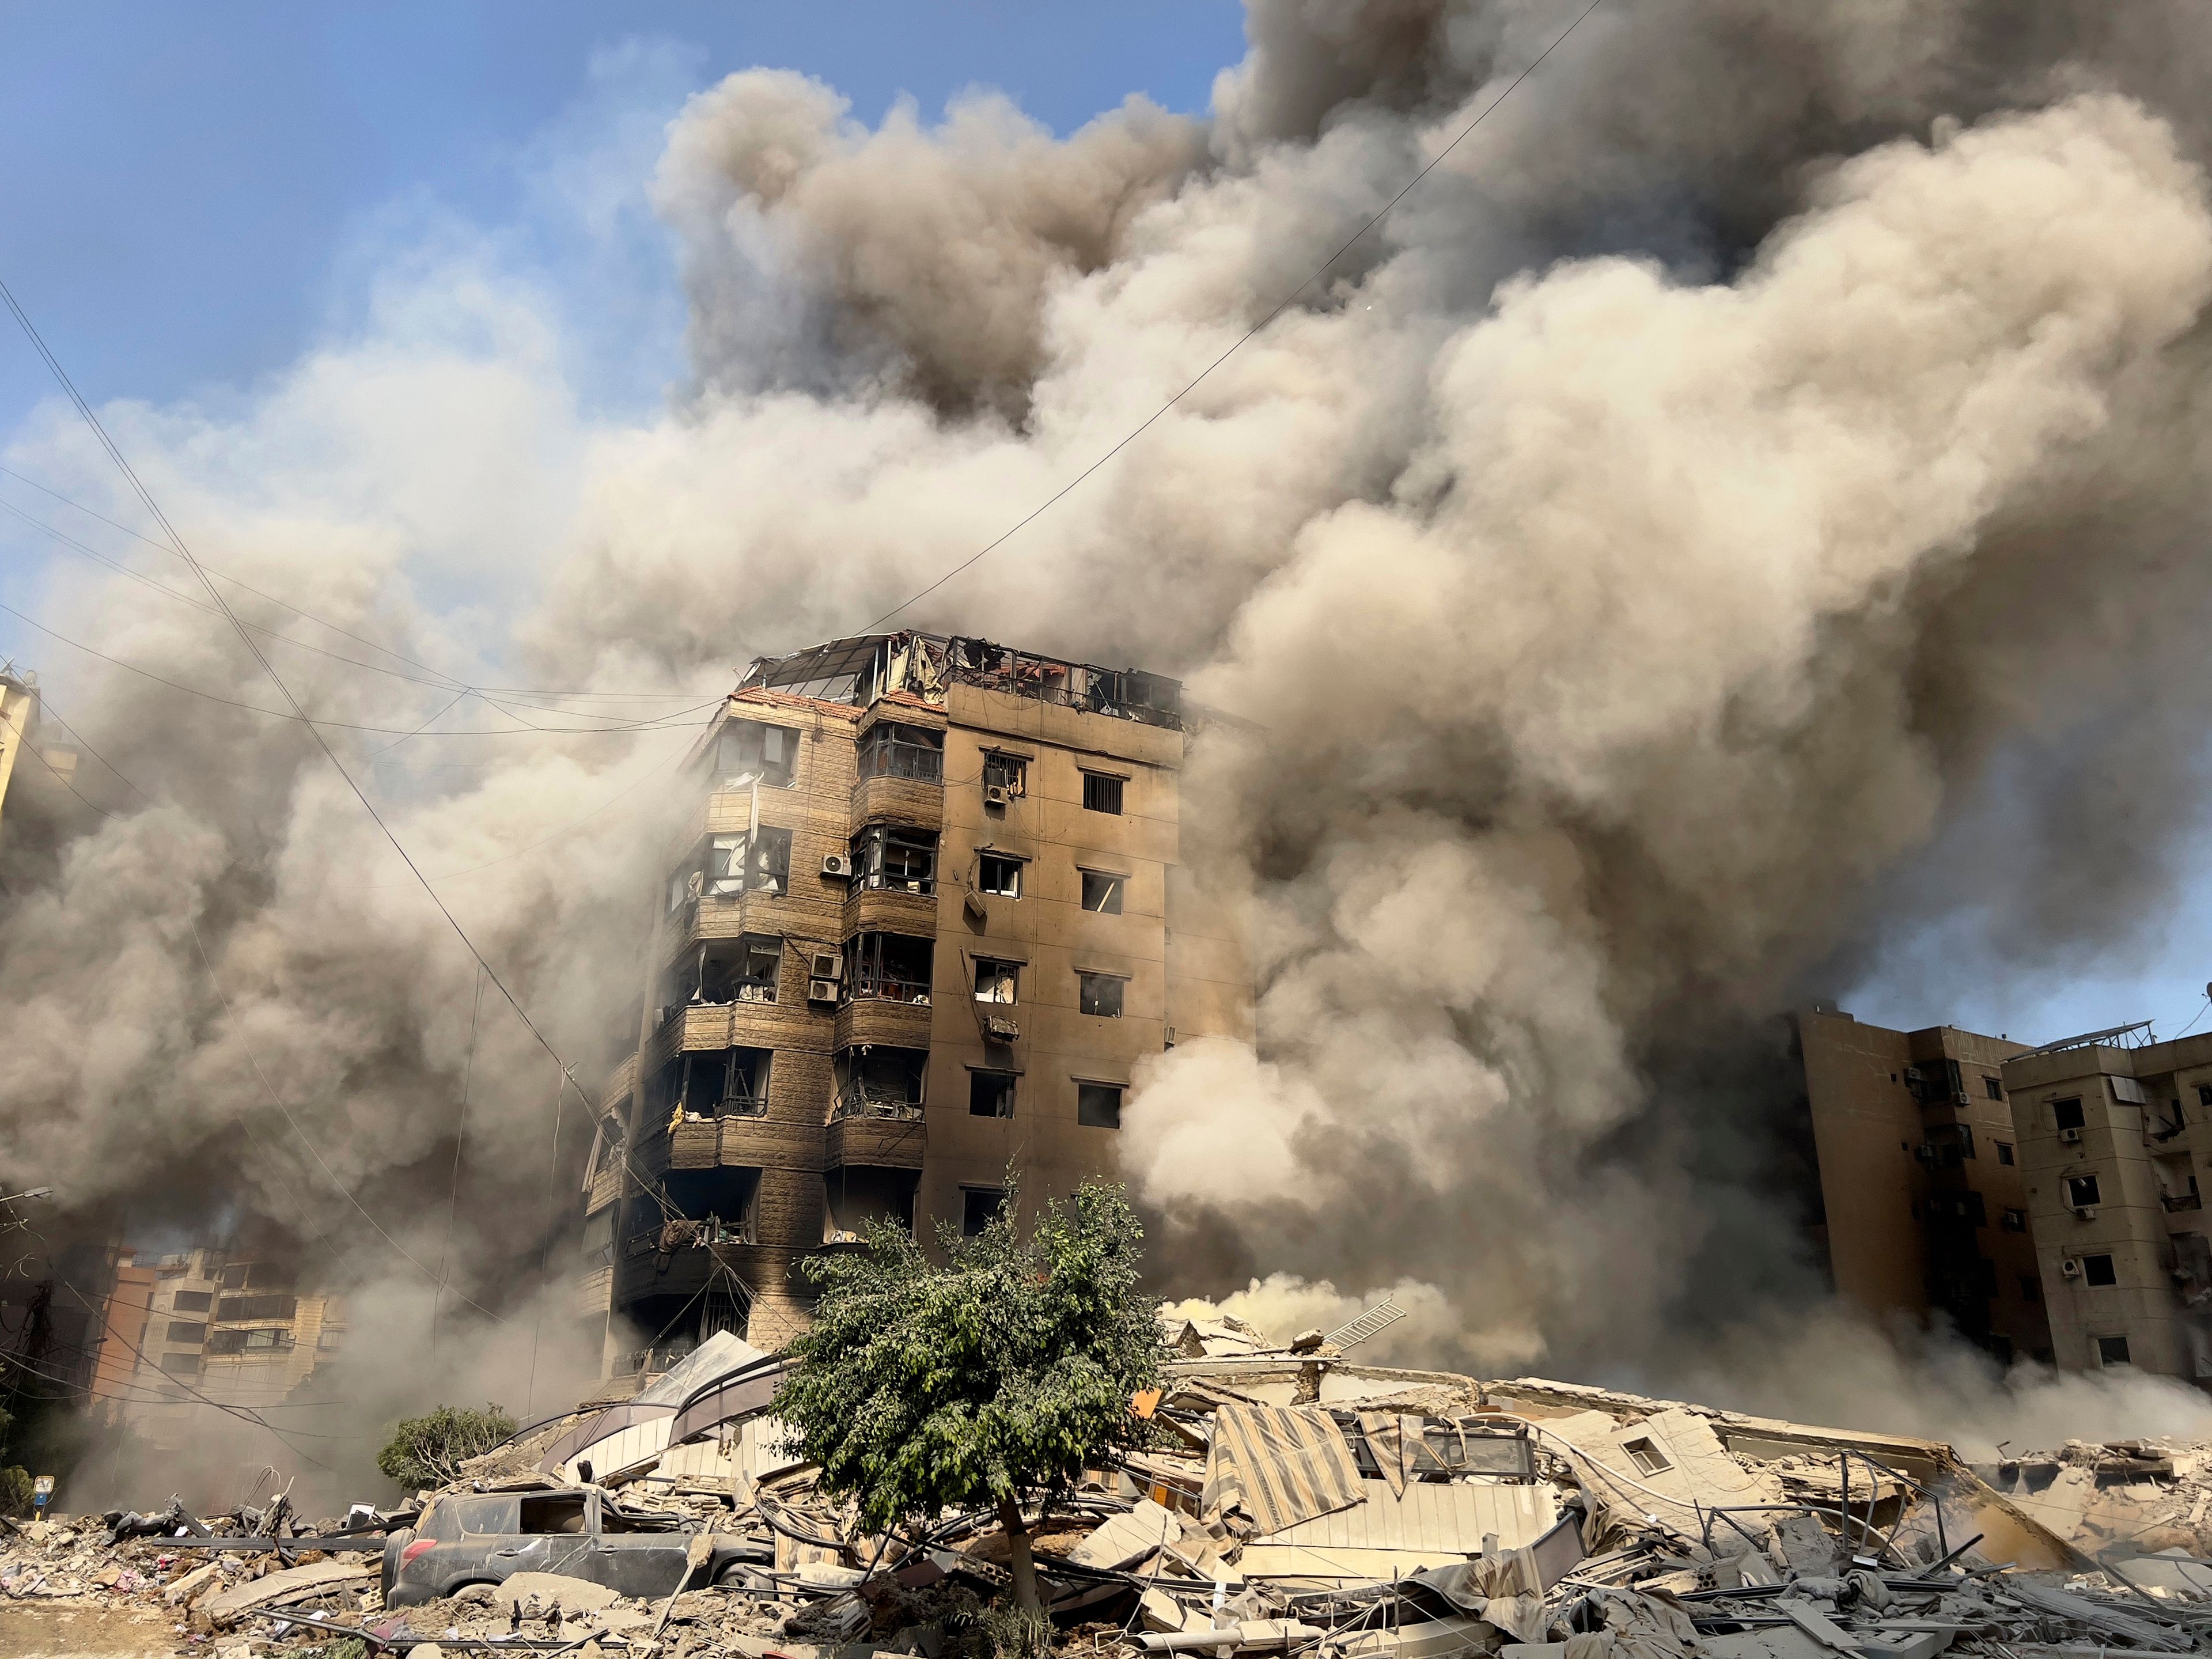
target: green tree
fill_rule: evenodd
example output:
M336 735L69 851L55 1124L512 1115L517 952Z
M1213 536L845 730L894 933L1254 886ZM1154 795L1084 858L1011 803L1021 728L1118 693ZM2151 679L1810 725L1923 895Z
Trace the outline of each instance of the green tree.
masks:
M481 1411L441 1405L423 1417L401 1420L376 1458L380 1470L409 1490L444 1486L459 1479L461 1463L489 1450L514 1434L518 1425L496 1404L489 1404Z
M865 1250L811 1258L805 1270L822 1290L811 1329L790 1345L797 1364L770 1409L793 1430L804 1456L819 1465L825 1494L855 1498L863 1522L878 1530L951 1509L994 1505L1009 1539L1015 1595L1025 1613L1042 1613L1023 1499L1062 1492L1103 1451L1137 1437L1131 1394L1154 1382L1164 1352L1152 1304L1137 1287L1143 1232L1118 1184L1085 1183L1067 1203L1047 1206L1025 1240L1017 1226L1018 1180L1010 1170L1006 1205L977 1237L938 1229L946 1266L933 1266L906 1228L887 1221L867 1228Z

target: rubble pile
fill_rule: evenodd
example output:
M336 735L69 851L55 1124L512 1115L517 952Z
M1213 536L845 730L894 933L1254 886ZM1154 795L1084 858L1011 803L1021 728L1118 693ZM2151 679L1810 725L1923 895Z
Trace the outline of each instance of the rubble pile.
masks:
M947 1514L886 1535L871 1534L785 1455L766 1407L779 1362L724 1339L631 1397L544 1425L465 1468L465 1479L401 1510L305 1524L285 1504L202 1518L175 1501L155 1512L0 1525L0 1598L161 1607L179 1650L239 1659L273 1653L573 1653L588 1659L861 1659L871 1652L961 1659L1036 1650L1282 1655L1285 1659L2083 1659L2113 1651L2212 1652L2212 1578L2195 1531L2212 1508L2212 1449L2149 1442L2085 1446L1972 1468L1941 1443L1814 1427L1534 1379L1498 1382L1359 1364L1310 1332L1286 1348L1231 1323L1175 1328L1164 1385L1132 1401L1139 1440L1027 1514L1048 1631L1011 1616L1010 1540L995 1513Z

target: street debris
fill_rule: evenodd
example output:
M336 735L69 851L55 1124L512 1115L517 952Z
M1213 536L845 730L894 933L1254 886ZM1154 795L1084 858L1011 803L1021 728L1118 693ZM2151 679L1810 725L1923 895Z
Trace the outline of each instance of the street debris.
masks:
M1497 1382L1362 1364L1312 1331L1280 1347L1245 1323L1170 1324L1164 1385L1132 1401L1146 1439L1027 1519L1056 1649L1294 1659L2069 1659L2212 1651L2212 1567L2202 1542L2212 1504L2212 1448L2162 1441L2082 1444L1972 1468L1942 1443L1778 1421L1532 1378ZM870 1535L784 1451L767 1407L782 1363L724 1334L633 1395L532 1426L403 1508L311 1523L281 1494L264 1508L196 1516L174 1498L149 1511L0 1523L0 1599L161 1610L181 1651L246 1659L270 1653L511 1653L647 1659L981 1659L1024 1645L1000 1614L1010 1545L995 1511L951 1514L889 1535Z

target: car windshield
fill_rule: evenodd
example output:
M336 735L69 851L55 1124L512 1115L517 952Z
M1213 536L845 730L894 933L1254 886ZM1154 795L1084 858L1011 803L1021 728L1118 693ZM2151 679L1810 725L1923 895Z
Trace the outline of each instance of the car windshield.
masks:
M450 1509L461 1533L475 1534L512 1534L518 1530L519 1499L512 1496L474 1498L452 1500L440 1506L441 1512Z

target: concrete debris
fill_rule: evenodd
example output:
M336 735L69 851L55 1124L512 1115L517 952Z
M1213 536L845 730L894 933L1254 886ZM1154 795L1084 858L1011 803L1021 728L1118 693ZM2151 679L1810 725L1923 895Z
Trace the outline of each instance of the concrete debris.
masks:
M1498 1382L1358 1364L1331 1340L1279 1346L1247 1325L1184 1322L1164 1333L1174 1354L1160 1388L1133 1403L1148 1440L1040 1505L1030 1522L1037 1573L1061 1651L1289 1655L1304 1659L2086 1659L2114 1653L2212 1653L2212 1571L2194 1533L2212 1501L2212 1449L2166 1442L2080 1444L1976 1470L1939 1443L1818 1428L1534 1379ZM283 1504L203 1518L173 1499L147 1511L0 1523L0 1598L154 1610L176 1630L180 1652L262 1654L356 1639L366 1654L572 1653L594 1659L991 1659L1010 1547L995 1511L950 1515L875 1536L787 1455L764 1409L777 1362L733 1342L632 1397L580 1409L468 1466L463 1480L401 1510L311 1523Z

